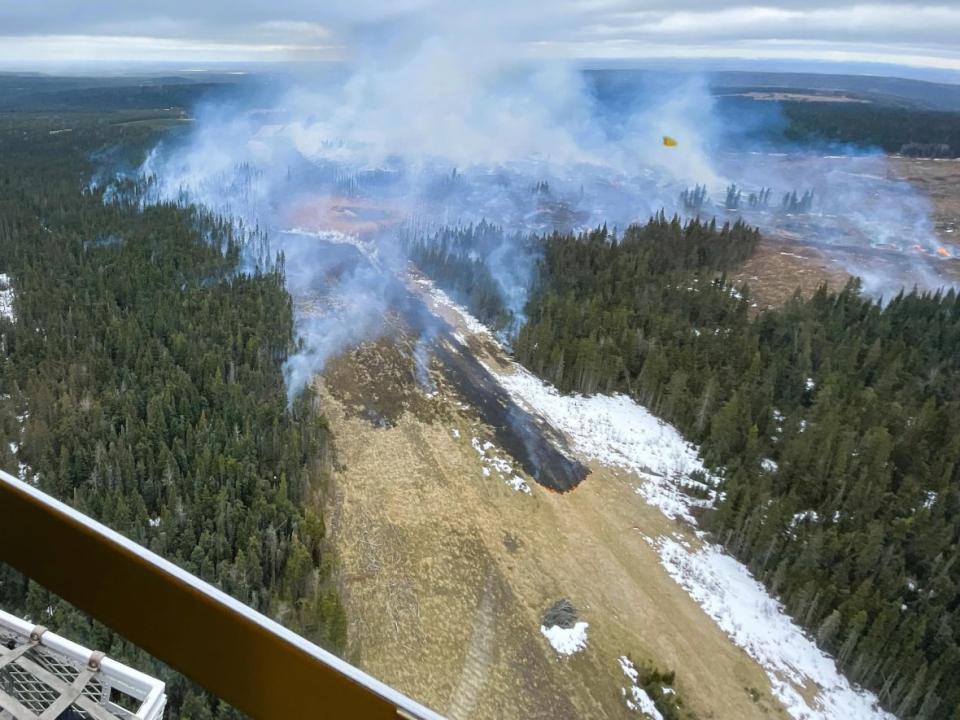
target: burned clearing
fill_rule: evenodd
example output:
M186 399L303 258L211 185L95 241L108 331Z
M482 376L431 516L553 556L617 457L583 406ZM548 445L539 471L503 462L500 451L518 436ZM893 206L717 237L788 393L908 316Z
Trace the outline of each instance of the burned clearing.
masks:
M339 310L334 298L336 286L364 274L389 289L390 308L382 314L379 337L331 359L327 374L344 404L376 426L393 426L402 413L410 411L426 419L442 410L431 399L440 383L453 387L463 400L476 408L484 423L492 429L496 442L538 483L557 492L568 492L587 477L587 469L564 451L565 441L540 420L518 405L455 333L447 321L430 312L413 284L404 284L400 278L365 255L355 245L312 238L317 247L329 246L336 259L323 281L335 290L300 301L301 312L311 321L322 321Z

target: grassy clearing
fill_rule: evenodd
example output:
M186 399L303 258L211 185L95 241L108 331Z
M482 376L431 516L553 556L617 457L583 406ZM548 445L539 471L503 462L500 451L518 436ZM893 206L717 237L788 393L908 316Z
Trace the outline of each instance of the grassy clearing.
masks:
M442 385L431 412L401 411L386 427L363 416L361 395L395 397L396 389L374 386L378 376L389 386L392 373L335 371L317 385L338 442L339 465L328 511L330 534L339 556L341 590L350 625L348 656L366 670L451 717L492 718L630 717L621 692L626 683L617 658L628 653L640 662L677 670L676 687L699 718L771 718L783 716L761 669L737 648L664 571L645 538L676 532L678 528L634 493L632 479L624 473L593 465L590 478L574 491L559 496L532 483L532 497L515 491L494 477L485 477L471 438L488 439L492 435L451 387ZM560 597L569 597L589 626L586 650L561 660L538 630L543 611ZM359 356L375 368L396 367L392 349L375 361L377 344Z

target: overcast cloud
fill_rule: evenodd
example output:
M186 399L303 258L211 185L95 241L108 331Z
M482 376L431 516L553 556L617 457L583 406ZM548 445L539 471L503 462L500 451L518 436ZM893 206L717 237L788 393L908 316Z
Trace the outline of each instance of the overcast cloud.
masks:
M392 46L400 54L432 37L462 34L507 47L519 57L628 59L689 57L712 58L824 60L890 63L960 71L960 4L915 1L831 2L820 0L761 0L757 2L673 0L486 0L457 2L453 0L298 0L279 2L275 0L169 0L155 5L127 0L46 0L39 2L0 0L0 65L58 61L263 61L348 59L362 54L369 43Z

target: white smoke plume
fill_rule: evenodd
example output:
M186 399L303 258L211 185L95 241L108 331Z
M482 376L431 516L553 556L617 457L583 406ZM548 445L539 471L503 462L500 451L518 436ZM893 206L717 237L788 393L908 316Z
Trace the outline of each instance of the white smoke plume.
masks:
M679 201L682 189L705 184L712 202L698 211L728 219L742 216L768 230L791 233L835 256L851 271L868 275L870 290L890 296L902 285L935 286L943 281L920 255L932 255L938 245L931 226L929 202L906 184L888 179L883 157L848 153L836 158L793 148L779 155L722 148L725 125L702 78L653 73L622 89L623 97L611 104L579 68L559 62L539 63L518 54L507 28L549 21L499 1L500 18L486 6L467 14L430 10L367 23L354 39L355 58L311 75L278 72L261 91L228 103L200 107L187 140L162 144L149 155L142 172L155 179L155 197L199 203L270 234L273 249L284 251L289 287L296 298L323 297L322 309L297 317L304 350L289 360L286 370L291 398L336 352L384 330L384 318L404 294L396 278L406 266L396 240L398 232L427 233L441 226L491 221L504 227L507 238L517 233L585 229L604 222L621 228L658 212L694 214ZM509 246L484 259L512 308L521 311L526 294ZM748 194L772 187L770 208L723 210L723 194L731 182ZM783 193L813 191L814 203L801 214L777 212ZM869 254L892 251L903 262L872 261ZM677 147L664 146L663 135L677 139Z

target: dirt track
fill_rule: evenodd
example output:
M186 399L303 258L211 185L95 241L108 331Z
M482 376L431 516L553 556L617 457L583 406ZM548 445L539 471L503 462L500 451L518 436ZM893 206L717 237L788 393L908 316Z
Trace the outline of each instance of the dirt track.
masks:
M626 682L616 662L621 654L677 671L676 686L700 718L782 718L763 671L732 643L664 571L644 537L673 532L678 528L634 493L629 477L594 465L591 477L563 496L530 483L532 496L513 490L495 475L485 477L471 439L493 437L449 387L432 399L433 413L404 412L392 427L376 427L321 381L317 385L337 439L339 464L328 514L331 540L339 553L340 580L349 621L348 657L369 672L453 718L517 718L630 717L620 693ZM589 624L587 649L562 660L539 632L541 613L559 597L569 597ZM760 700L751 700L751 690L759 691Z

